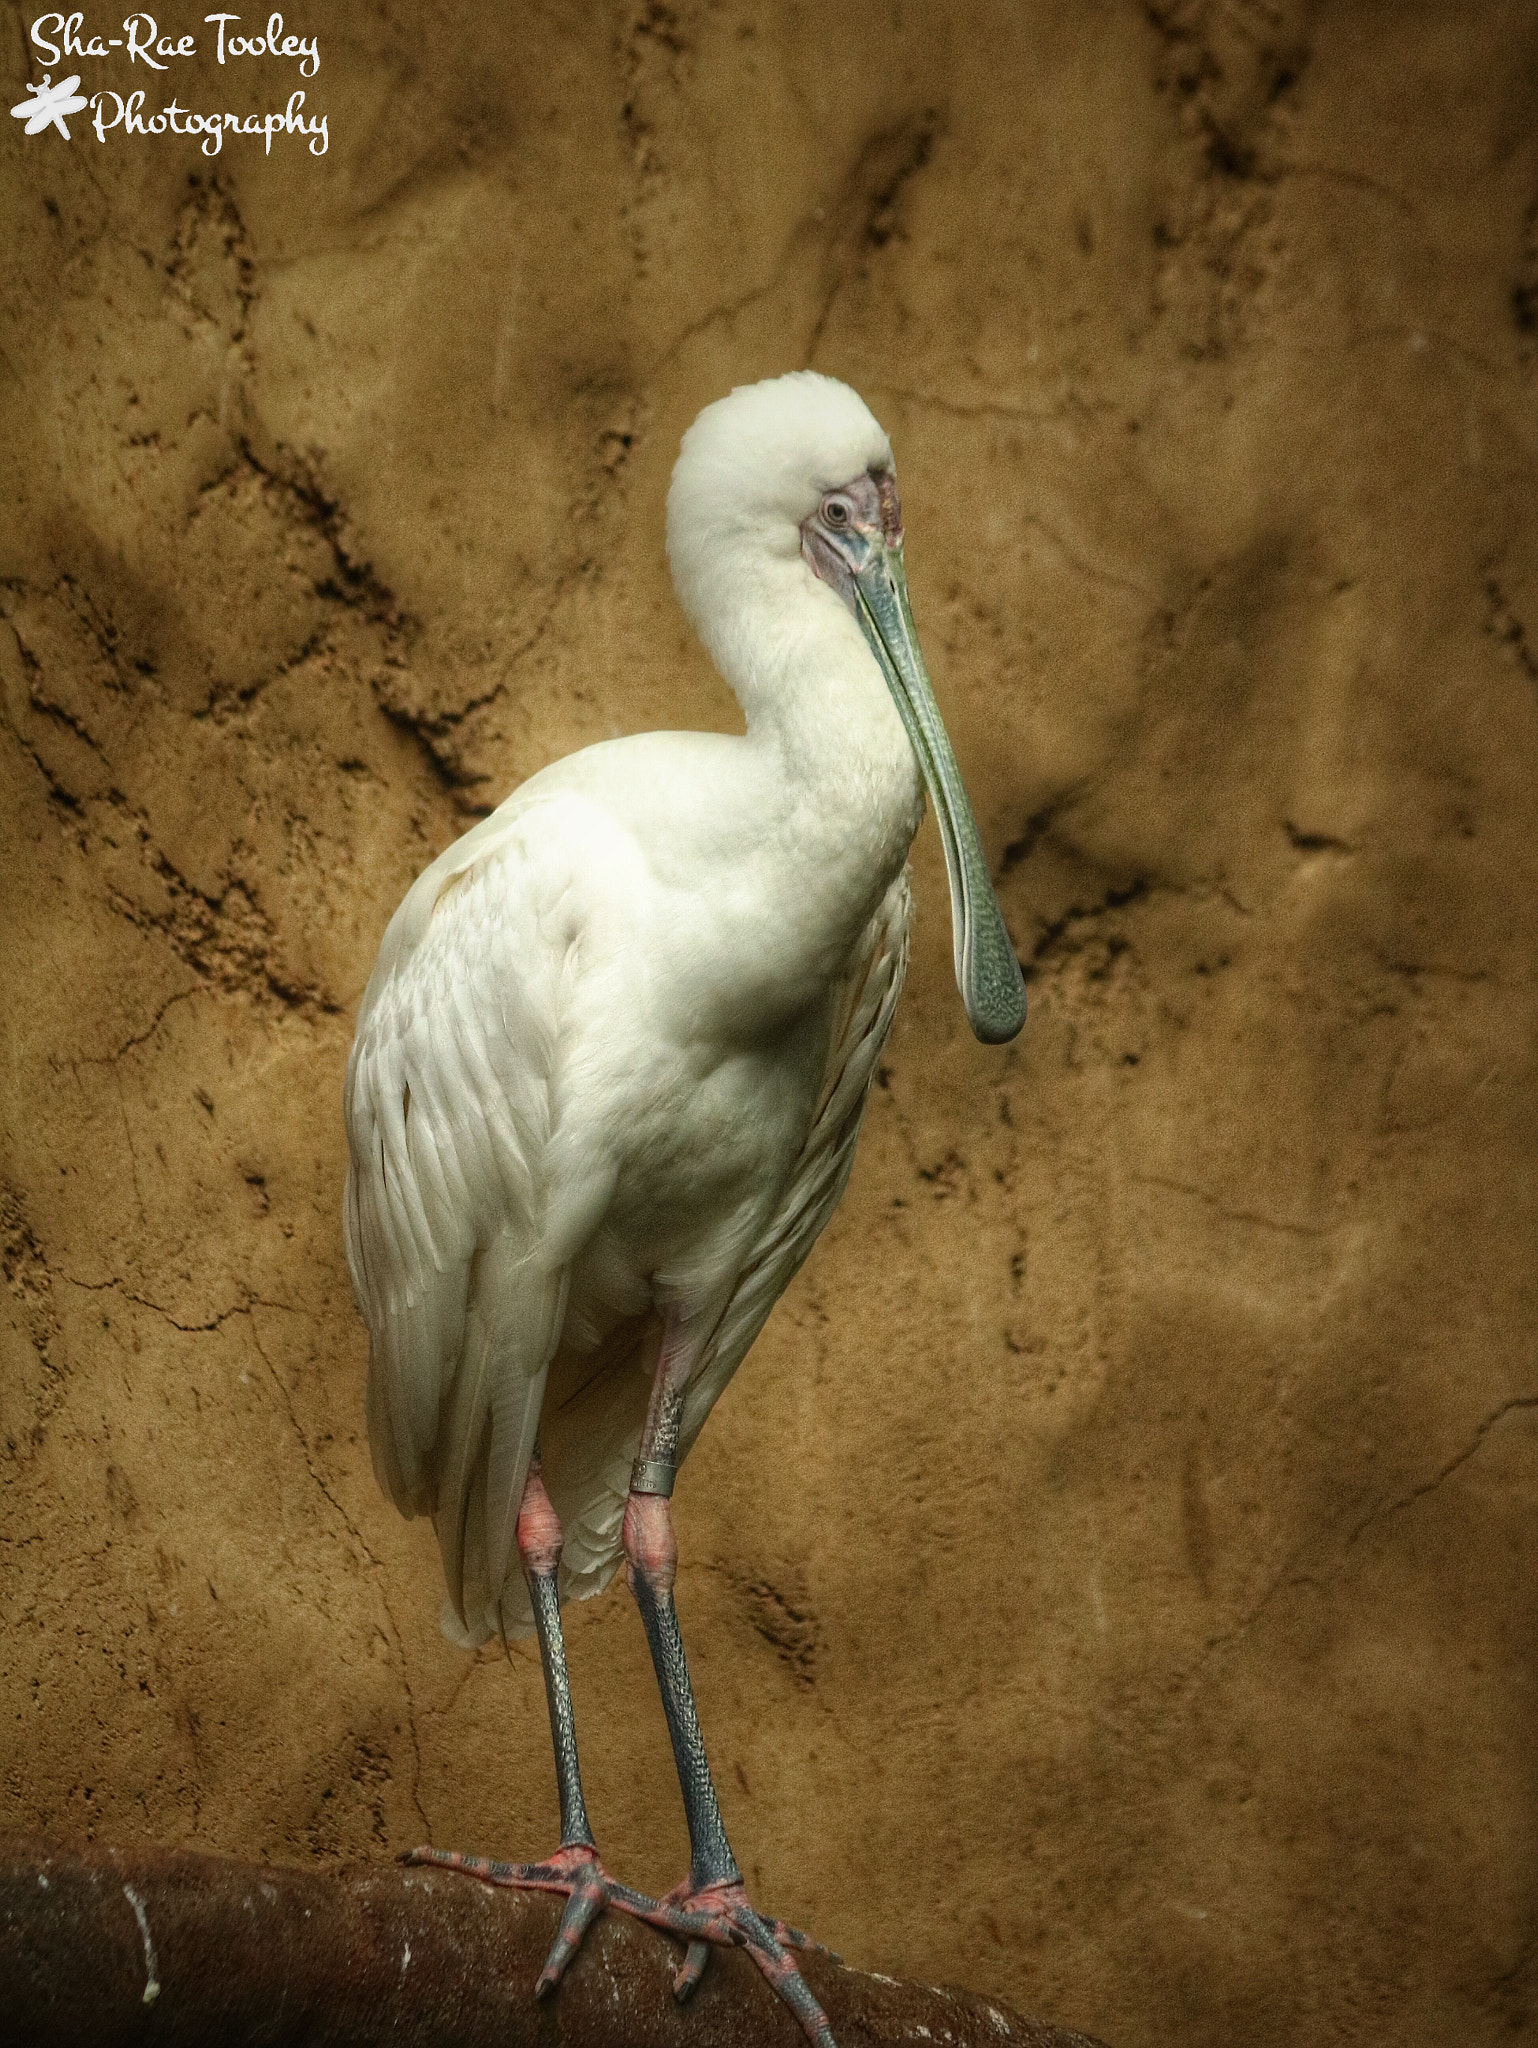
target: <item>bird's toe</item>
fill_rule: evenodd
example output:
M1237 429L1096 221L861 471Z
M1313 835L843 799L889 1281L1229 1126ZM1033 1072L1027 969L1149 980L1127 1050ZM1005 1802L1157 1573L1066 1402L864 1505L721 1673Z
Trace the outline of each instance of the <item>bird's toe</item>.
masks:
M689 1947L674 1980L674 1993L680 2004L692 1994L703 1973L710 1945L741 1947L748 1952L779 1998L791 2009L806 2036L818 2048L837 2048L827 2017L794 1962L791 1950L824 1950L801 1931L762 1916L752 1907L740 1882L692 1889L686 1881L648 1911L638 1911L638 1916L686 1940Z
M605 1906L611 1893L611 1883L594 1856L585 1866L573 1871L571 1888L556 1937L536 1984L536 1997L542 2001L552 1995L591 1924Z
M675 1998L679 2004L685 2003L692 1994L702 1977L709 1954L709 1943L696 1938L689 1943L685 1958L674 1977L673 1988Z

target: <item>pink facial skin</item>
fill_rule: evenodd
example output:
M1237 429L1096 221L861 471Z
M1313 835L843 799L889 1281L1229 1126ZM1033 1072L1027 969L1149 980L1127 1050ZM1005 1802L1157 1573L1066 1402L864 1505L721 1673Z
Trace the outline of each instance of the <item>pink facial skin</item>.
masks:
M841 536L852 534L879 537L890 549L901 545L903 534L899 494L895 476L890 470L865 473L824 495L816 511L801 524L801 552L809 567L853 608L853 584L850 566L838 544Z

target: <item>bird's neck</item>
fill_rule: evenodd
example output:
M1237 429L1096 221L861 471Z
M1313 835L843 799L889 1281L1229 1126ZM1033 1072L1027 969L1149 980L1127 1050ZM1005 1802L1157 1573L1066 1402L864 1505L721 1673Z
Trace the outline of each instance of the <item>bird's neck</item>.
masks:
M745 609L732 645L712 648L745 713L751 779L759 800L751 831L761 847L764 873L774 878L772 899L759 906L766 957L779 961L788 997L800 986L814 991L839 972L904 863L923 812L922 781L907 733L879 668L850 612L833 592L803 571L799 560L780 601Z

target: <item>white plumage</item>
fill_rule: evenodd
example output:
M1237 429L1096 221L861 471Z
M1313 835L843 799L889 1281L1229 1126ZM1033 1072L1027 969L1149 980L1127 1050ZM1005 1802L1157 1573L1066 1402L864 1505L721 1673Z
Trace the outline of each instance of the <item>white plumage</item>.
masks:
M828 493L854 479L891 477L888 439L853 392L806 372L740 391L705 412L686 437L669 496L668 547L679 597L746 712L746 735L650 734L594 746L544 769L419 877L390 923L362 1003L347 1079L347 1257L372 1340L367 1412L376 1474L402 1511L433 1515L448 1587L444 1627L468 1643L532 1624L514 1526L537 1432L544 1480L563 1527L562 1596L597 1593L617 1568L630 1469L646 1414L663 1315L671 1315L691 1346L680 1459L831 1213L847 1182L860 1115L906 968L910 903L905 857L923 809L917 739L855 602L815 567L802 531ZM977 850L969 812L959 827L940 796L953 880Z

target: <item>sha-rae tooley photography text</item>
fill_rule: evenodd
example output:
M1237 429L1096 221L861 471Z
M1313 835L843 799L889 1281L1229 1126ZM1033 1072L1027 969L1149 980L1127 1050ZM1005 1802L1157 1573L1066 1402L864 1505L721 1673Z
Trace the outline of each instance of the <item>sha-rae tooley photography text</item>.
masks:
M151 88L133 86L119 73L116 83L97 86L89 71L110 65L142 66L147 74L166 74L204 48L222 66L243 69L254 60L277 61L291 78L314 79L320 68L319 37L288 29L280 12L249 24L231 11L207 14L199 30L165 29L151 14L140 10L123 19L120 35L98 32L78 12L42 14L31 23L30 39L39 56L51 66L89 66L54 84L51 73L26 88L32 96L11 110L31 136L51 126L70 139L66 116L86 111L99 144L110 137L143 138L172 134L199 137L204 155L219 155L227 135L262 138L265 153L270 154L275 136L305 139L311 155L325 155L330 142L326 114L306 112L306 90L294 86L281 109L238 113L185 107L174 89L155 106L150 103Z

